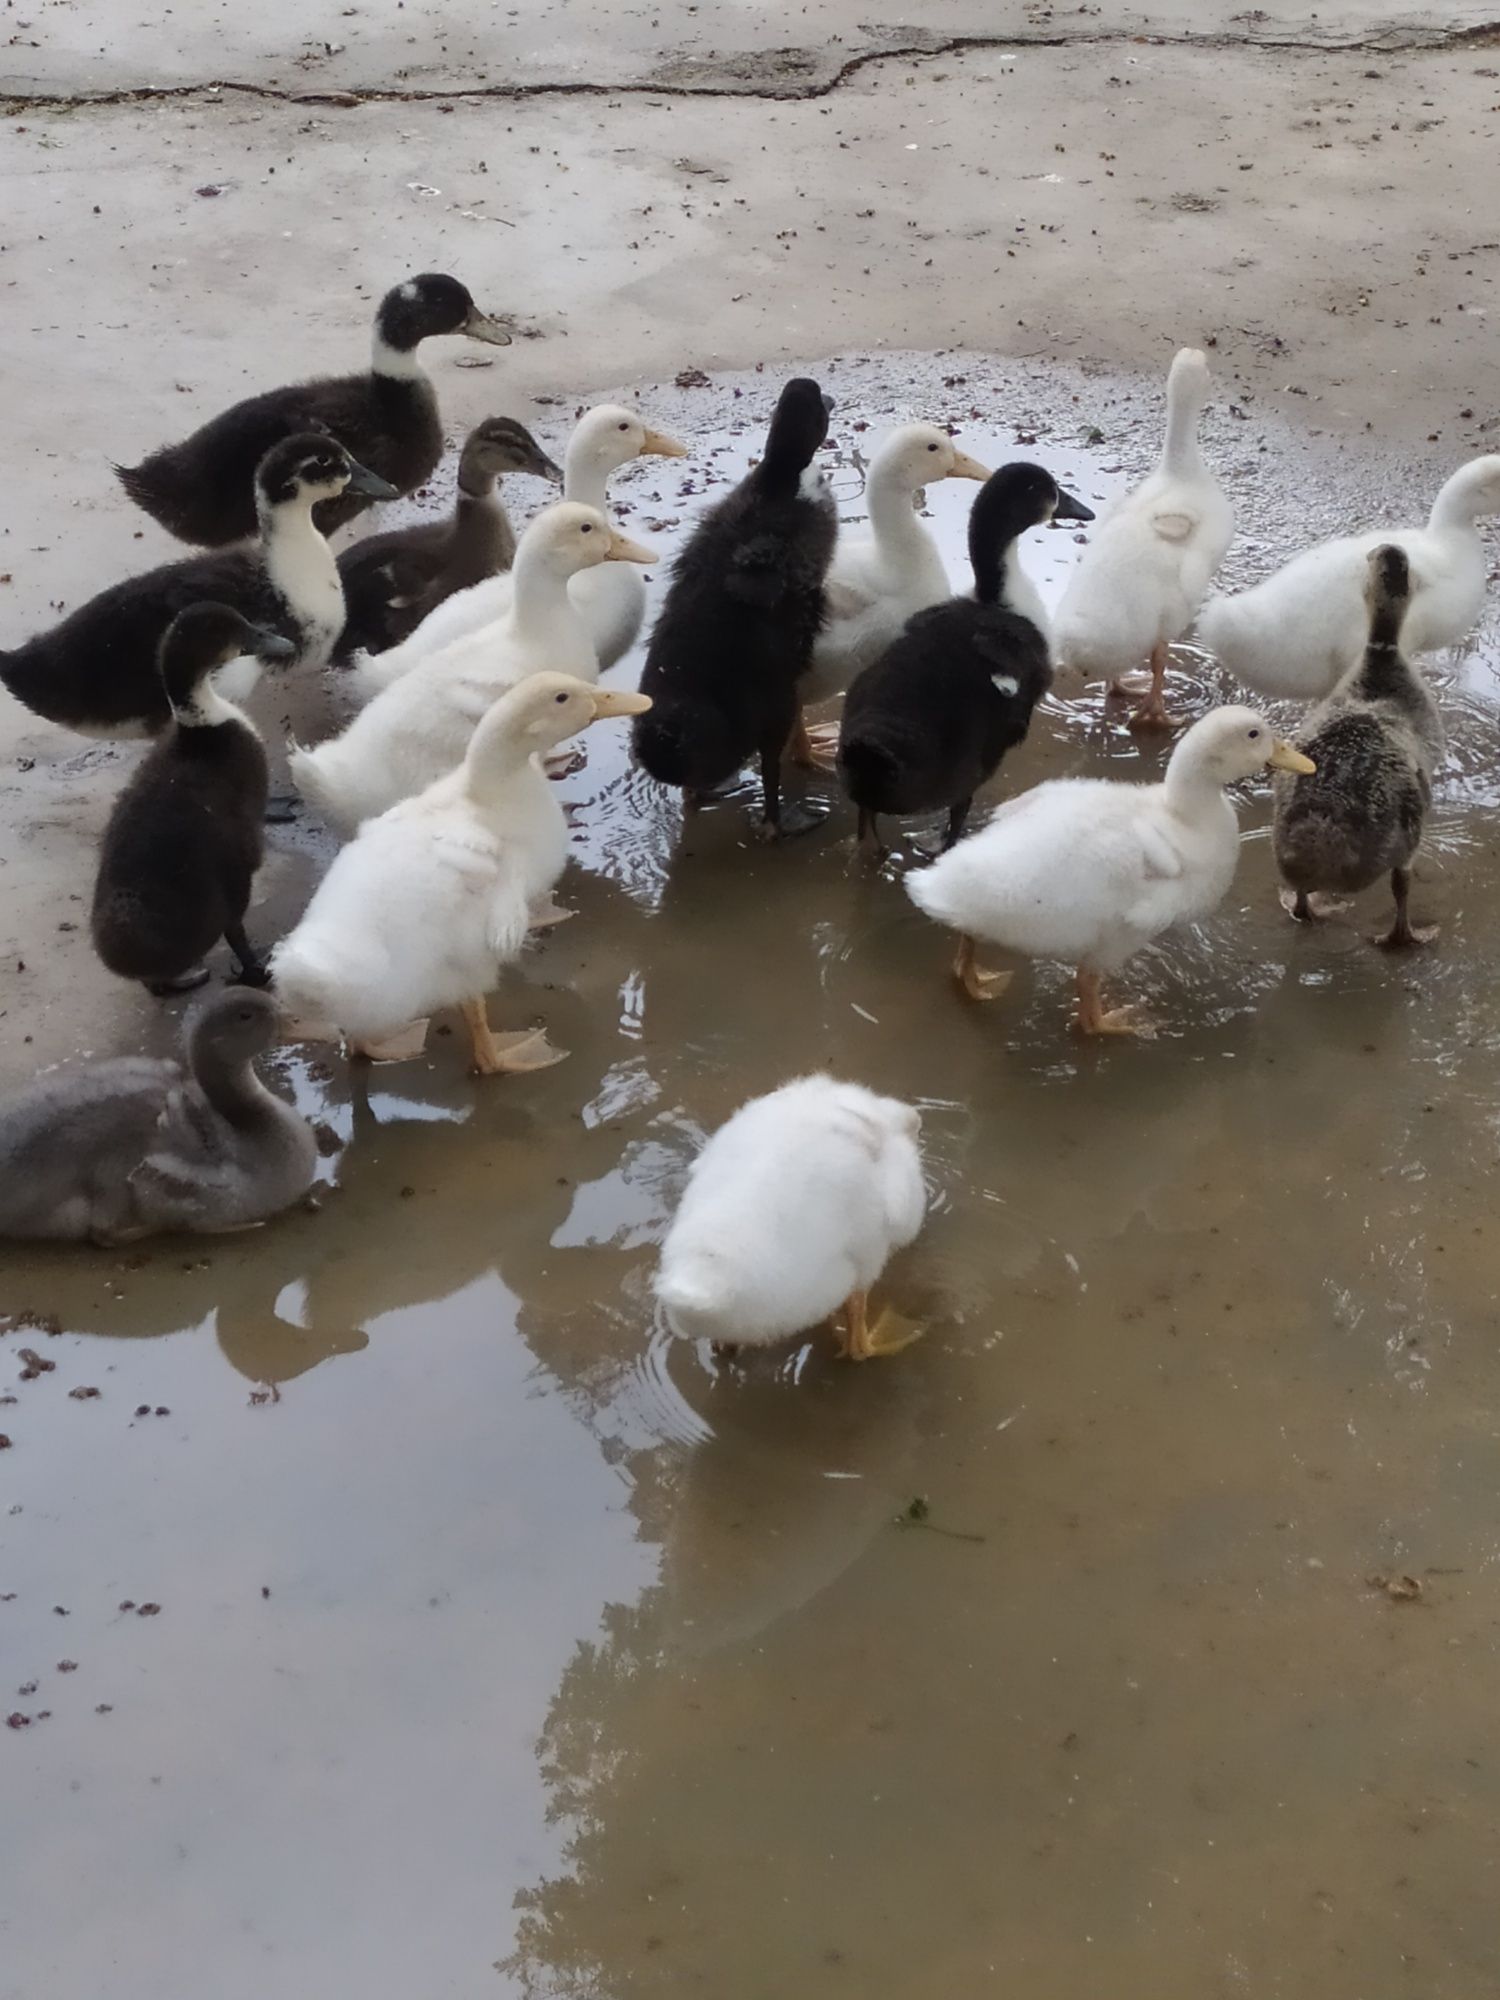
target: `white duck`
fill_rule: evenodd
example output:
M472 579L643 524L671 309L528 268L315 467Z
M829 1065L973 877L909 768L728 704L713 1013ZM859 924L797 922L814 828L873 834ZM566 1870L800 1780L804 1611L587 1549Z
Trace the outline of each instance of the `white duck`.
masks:
M482 1075L537 1069L562 1059L539 1029L497 1038L490 1029L484 1000L503 966L518 957L530 926L557 920L547 895L566 865L569 842L564 812L539 765L539 755L601 717L636 715L651 707L646 696L592 686L571 676L548 672L531 675L497 699L474 731L462 763L424 791L368 821L336 857L300 922L271 955L272 980L278 998L308 1036L340 1032L361 1054L391 1058L420 1052L431 1010L459 1005L471 1036L474 1066Z
M899 1101L822 1074L801 1078L746 1104L710 1139L696 1162L661 1253L655 1288L672 1332L685 1339L707 1339L725 1347L772 1345L842 1313L841 1353L855 1361L897 1351L918 1337L916 1332L890 1333L868 1323L867 1296L892 1253L915 1238L926 1208L915 1110Z
M959 449L945 431L923 422L896 427L881 443L870 463L865 492L871 534L861 537L840 536L824 588L828 619L814 646L812 666L800 686L804 706L821 702L844 692L854 676L887 649L913 614L954 594L937 542L916 511L917 497L925 486L946 478L987 479L990 471Z
M1068 585L1053 622L1057 659L1089 678L1106 678L1114 686L1149 658L1151 688L1132 718L1132 727L1157 728L1171 726L1162 694L1170 645L1187 631L1233 538L1233 513L1229 500L1201 456L1197 435L1211 380L1205 356L1200 350L1182 348L1173 359L1167 381L1168 418L1163 450L1156 469L1103 519Z
M1048 781L1000 807L982 830L906 881L907 892L922 911L962 933L953 972L972 999L991 1000L1009 983L1010 973L982 971L976 964L976 941L984 940L1034 958L1062 961L1077 967L1078 1028L1084 1035L1140 1032L1127 1009L1105 1012L1100 997L1101 975L1116 971L1149 941L1173 926L1198 920L1216 907L1233 881L1239 844L1236 814L1223 789L1268 767L1310 773L1312 762L1277 737L1260 714L1238 706L1217 709L1196 722L1176 744L1162 783L1145 785L1081 778Z
M530 673L549 668L592 681L599 672L593 646L567 586L574 574L600 563L652 563L656 555L622 535L595 509L561 501L537 515L520 538L514 570L515 590L510 610L498 620L455 642L378 692L342 733L311 750L294 749L288 761L298 790L341 832L346 832L428 785L460 763L476 724L500 694ZM386 654L356 670L362 685L377 680Z
M1483 609L1487 565L1476 519L1500 512L1500 453L1473 459L1449 478L1437 495L1425 527L1393 532L1382 530L1333 539L1306 550L1258 584L1234 597L1216 597L1205 607L1198 626L1201 639L1239 680L1267 697L1304 701L1323 700L1364 655L1368 626L1366 595L1369 557L1377 547L1401 547L1410 567L1411 597L1399 639L1406 656L1457 644L1472 630Z
M607 513L607 482L614 472L641 456L686 457L688 448L670 436L646 425L636 413L611 403L589 410L575 426L565 456L563 499ZM514 577L507 573L491 577L449 597L400 645L379 655L378 673L383 686L459 638L479 630L510 611ZM582 571L570 581L569 592L588 629L602 671L624 656L638 635L645 615L645 581L632 569Z

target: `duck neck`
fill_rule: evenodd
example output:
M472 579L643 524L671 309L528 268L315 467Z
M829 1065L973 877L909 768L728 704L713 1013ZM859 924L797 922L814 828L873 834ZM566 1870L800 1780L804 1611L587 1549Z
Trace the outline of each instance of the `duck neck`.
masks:
M459 573L467 574L470 567L476 570L475 581L509 568L514 561L516 541L509 519L492 482L483 493L469 492L460 487L455 504L450 547L451 558Z
M1400 649L1399 637L1407 603L1404 598L1399 604L1385 603L1378 606L1372 616L1370 633L1364 657L1355 679L1353 691L1369 699L1376 699L1407 695L1411 687L1412 672Z
M1203 465L1198 440L1198 433L1203 407L1202 399L1184 383L1169 383L1167 424L1161 462L1164 469L1176 475L1191 476L1201 472Z
M513 788L518 776L534 763L532 747L508 733L496 733L483 742L474 744L466 761L463 782L464 793L473 804L482 810L492 807Z
M1220 807L1225 797L1224 788L1190 744L1173 755L1169 762L1163 785L1167 806L1174 814L1185 819L1200 819Z
M569 594L567 577L558 573L544 556L529 559L524 544L519 552L513 572L512 622L528 639L544 646L551 642L570 642L575 638L579 620Z
M312 519L313 499L302 493L273 507L262 507L260 514L262 557L269 580L296 617L305 624L323 623L328 610L330 591L335 591L342 605L342 582L329 544Z
M255 735L259 734L243 712L217 691L212 674L205 674L180 700L171 700L173 718L181 728L210 729L235 724L248 729Z
M612 468L602 465L597 457L575 433L565 454L563 493L564 500L607 512L607 484Z
M892 479L882 479L878 471L871 476L867 493L868 510L873 537L881 557L910 568L936 554L936 544L917 514L915 493L902 482Z
M232 1125L243 1126L260 1118L279 1102L262 1082L252 1062L227 1057L211 1048L194 1051L192 1066L194 1078L212 1108Z
M1446 482L1437 495L1430 512L1428 525L1431 530L1450 533L1458 531L1477 538L1477 512L1474 492L1466 478L1463 470Z
M429 379L419 361L416 347L399 347L392 344L385 335L377 318L372 338L371 371L374 375L397 382L427 384Z

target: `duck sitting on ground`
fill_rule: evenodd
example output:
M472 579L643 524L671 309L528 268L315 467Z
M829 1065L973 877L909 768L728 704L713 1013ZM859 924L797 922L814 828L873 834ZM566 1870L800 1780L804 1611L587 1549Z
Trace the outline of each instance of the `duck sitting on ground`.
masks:
M1144 785L1078 777L1049 781L1000 806L985 827L926 869L906 876L906 891L925 913L961 932L954 973L965 992L978 1001L993 999L1012 975L982 970L976 962L976 942L987 941L1033 958L1057 960L1077 968L1078 1030L1087 1035L1143 1032L1128 1009L1104 1011L1100 995L1101 976L1116 971L1140 949L1172 926L1197 921L1216 907L1232 884L1240 845L1237 819L1224 788L1270 767L1306 773L1313 769L1309 759L1277 737L1266 719L1246 708L1226 706L1198 720L1175 745L1163 783Z
M1233 512L1229 500L1201 456L1197 436L1212 381L1204 353L1184 348L1174 356L1167 382L1168 419L1162 455L1153 473L1105 516L1068 584L1056 615L1054 634L1057 659L1089 678L1105 677L1114 689L1149 656L1151 687L1132 718L1132 728L1171 727L1163 693L1169 646L1188 630L1233 537Z
M565 456L563 499L608 515L607 484L612 474L641 456L685 457L686 447L619 405L602 405L587 412L575 426ZM645 614L646 584L634 569L622 567L581 571L570 580L569 594L589 634L602 672L622 658L638 636ZM498 575L455 595L428 616L403 645L381 656L379 669L383 685L460 639L480 630L510 612L514 585L510 575Z
M500 694L528 674L550 667L588 681L597 677L597 661L586 629L569 593L569 581L578 571L602 562L654 563L655 554L618 533L596 510L561 501L541 513L527 526L518 546L511 612L443 650L387 686L379 682L385 656L366 660L354 673L360 688L374 688L374 697L339 735L310 750L294 749L289 760L296 787L337 830L346 833L451 771L460 762L477 723Z
M278 1011L267 995L241 989L207 998L189 1019L185 1032L187 1075L176 1061L141 1057L116 1058L45 1076L0 1105L0 1237L119 1243L168 1231L210 1233L254 1227L305 1195L315 1176L318 1147L309 1123L262 1084L254 1065L279 1039Z
M837 760L844 787L859 810L859 844L867 857L880 854L877 816L949 810L944 849L959 839L977 789L993 776L1006 752L1026 738L1035 705L1047 691L1052 677L1045 636L1032 621L1007 608L1006 582L1020 534L1053 518L1088 520L1093 516L1040 467L1018 461L991 475L974 502L969 525L969 548L975 583L974 598L953 598L918 612L884 654L854 680L846 698Z
M948 433L931 424L913 423L897 427L881 442L870 463L865 492L871 534L861 538L840 533L825 585L827 619L814 644L813 662L800 690L804 709L837 696L896 639L908 619L928 606L942 604L953 592L936 540L918 516L917 505L924 487L948 478L986 480L989 470L959 449Z
M1369 613L1365 594L1370 554L1384 546L1398 546L1408 558L1411 594L1399 638L1407 657L1459 644L1478 622L1485 600L1487 561L1476 523L1480 517L1500 513L1500 453L1474 459L1454 473L1437 494L1426 527L1401 531L1376 531L1330 540L1303 552L1263 581L1232 597L1214 597L1199 620L1199 636L1236 678L1268 698L1308 701L1325 699L1360 660L1368 635Z
M1312 905L1315 893L1355 894L1389 874L1396 909L1392 927L1374 941L1391 950L1428 942L1438 934L1435 927L1413 928L1408 913L1411 872L1431 798L1433 775L1445 747L1439 708L1421 674L1403 656L1399 638L1408 609L1411 583L1409 560L1400 545L1383 545L1369 556L1367 591L1369 634L1364 660L1308 718L1296 742L1316 768L1310 775L1276 778L1273 841L1276 863L1288 887L1283 898L1294 917L1305 921L1331 911Z
M340 664L360 650L381 654L408 637L439 605L512 567L516 550L516 535L495 487L499 478L517 472L556 482L563 475L524 426L510 418L488 418L467 436L459 458L455 504L452 516L364 537L337 558L346 604L346 623L333 657Z
M254 475L261 536L259 547L190 557L117 583L80 606L54 627L11 652L0 652L0 682L35 715L85 734L123 738L153 734L170 722L172 710L159 670L160 647L166 630L179 613L205 601L228 605L254 624L292 642L291 664L311 670L327 663L344 621L343 593L333 555L312 517L317 501L355 487L389 497L392 490L324 434L294 436L267 452ZM227 700L242 701L255 689L261 660L247 656L222 671L217 687Z
M490 1029L485 1002L503 967L518 957L529 927L558 920L548 895L567 862L569 841L563 809L539 766L539 756L598 719L644 713L650 702L635 693L600 689L570 676L545 672L529 676L499 696L479 723L458 768L365 824L335 858L299 925L272 953L272 975L278 995L307 1035L340 1034L365 1056L393 1059L421 1052L428 1014L442 1006L459 1006L469 1030L475 1067L482 1075L532 1070L563 1059L539 1029L496 1038Z
M91 911L94 948L110 971L142 982L158 997L190 990L211 977L202 959L222 936L235 955L241 982L264 985L267 977L243 931L253 880L263 858L263 823L268 791L267 757L258 733L245 716L214 689L215 670L247 652L266 659L293 652L290 642L251 626L230 607L204 603L178 615L162 641L160 669L174 721L147 753L112 809L103 840Z
M744 1105L710 1139L695 1163L662 1249L654 1287L670 1329L682 1339L706 1339L723 1348L773 1345L840 1315L842 1356L858 1361L899 1351L919 1334L890 1330L884 1315L870 1326L867 1297L893 1253L915 1239L924 1216L925 1194L918 1140L920 1116L911 1106L825 1074L800 1078Z
M494 319L480 311L461 282L445 274L423 274L394 287L382 300L375 317L371 366L365 373L296 383L238 402L178 444L159 449L136 466L115 468L127 495L179 540L214 548L255 534L257 523L252 487L256 469L267 450L308 429L324 430L398 494L410 493L432 473L442 456L443 438L435 389L416 358L420 341L438 335L462 335L491 344L508 345L511 337ZM352 519L381 494L353 486L320 504L316 523L325 535Z
M805 806L782 809L779 766L800 718L799 693L824 616L823 589L837 534L837 511L825 478L812 461L826 439L831 402L811 379L795 378L781 392L762 459L731 492L707 511L676 560L667 596L651 634L641 685L654 707L634 728L635 754L649 775L697 800L733 778L748 760L758 756L763 788L762 837L805 831L822 817Z

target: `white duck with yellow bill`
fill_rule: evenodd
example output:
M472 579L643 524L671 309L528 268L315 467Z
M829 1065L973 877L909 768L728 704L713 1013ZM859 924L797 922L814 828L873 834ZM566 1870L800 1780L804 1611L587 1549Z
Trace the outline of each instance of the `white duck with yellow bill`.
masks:
M541 768L540 757L597 720L643 714L651 702L637 693L599 688L572 676L544 671L525 678L495 701L474 731L461 764L426 789L367 822L336 857L297 928L276 948L271 967L276 996L293 1020L293 1035L344 1038L357 1053L388 1060L421 1052L429 1013L446 1005L460 1008L470 1033L474 1066L482 1075L539 1069L563 1059L537 1027L498 1037L490 1030L485 1002L503 967L517 958L533 923L556 920L548 899L569 858L564 811Z

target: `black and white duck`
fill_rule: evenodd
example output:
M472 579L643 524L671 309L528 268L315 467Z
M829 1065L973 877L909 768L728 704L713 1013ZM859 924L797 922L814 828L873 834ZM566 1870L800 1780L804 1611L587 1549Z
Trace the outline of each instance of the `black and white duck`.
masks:
M307 429L325 429L354 457L401 495L415 490L439 464L444 442L435 389L416 356L422 340L455 334L503 346L512 338L496 320L479 310L462 282L445 274L424 274L405 281L385 294L375 316L371 362L368 371L288 385L236 403L179 443L157 450L135 466L116 468L128 496L178 539L214 548L255 534L257 525L253 483L257 467L271 447ZM319 508L318 525L325 534L355 517L378 496L353 486Z

